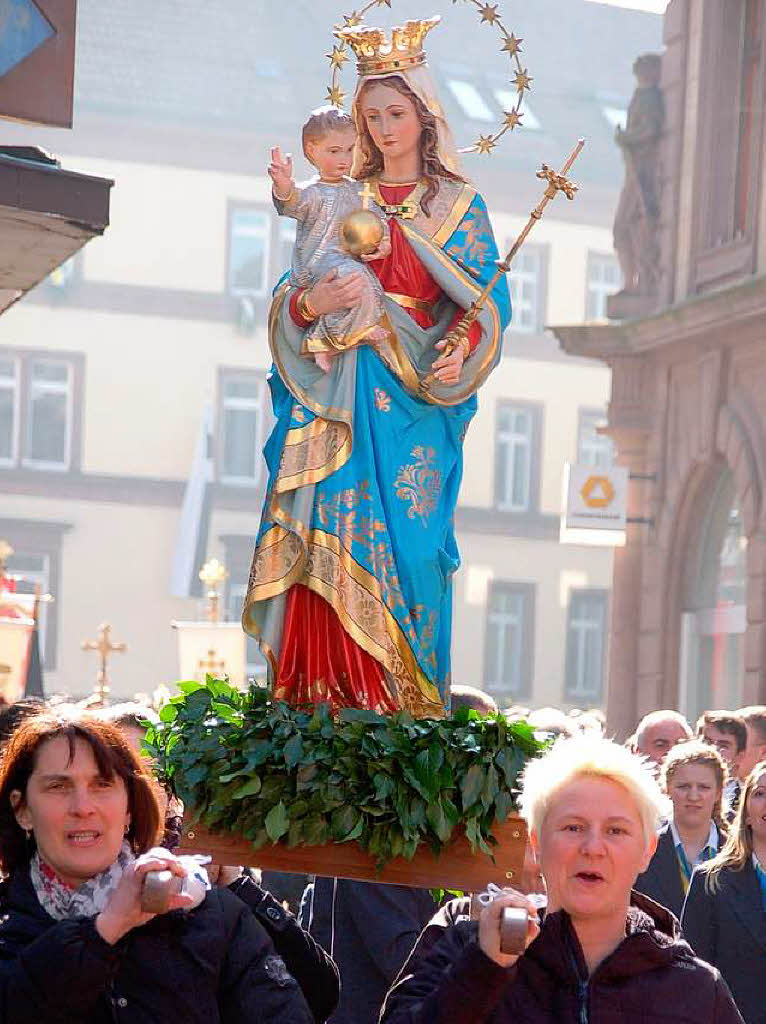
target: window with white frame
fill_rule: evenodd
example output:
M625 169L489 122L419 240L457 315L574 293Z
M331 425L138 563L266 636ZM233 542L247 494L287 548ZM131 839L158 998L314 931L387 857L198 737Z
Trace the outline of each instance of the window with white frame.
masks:
M607 316L607 299L622 288L622 274L616 257L612 254L605 254L589 252L587 260L586 313L586 320L604 320Z
M231 212L230 223L229 254L229 290L232 295L239 297L260 297L266 295L267 285L271 217L269 212L249 207L234 208Z
M266 662L254 637L246 635L246 664L245 669L247 678L264 678L267 670ZM240 621L248 586L244 583L230 584L228 596L228 621Z
M495 459L495 503L498 508L513 512L523 512L529 510L532 497L532 473L534 430L534 412L532 408L503 402L498 404L496 420Z
M565 681L566 699L571 701L594 703L600 702L603 694L607 610L607 592L602 590L582 589L570 591L568 610Z
M245 486L253 486L259 482L263 460L262 450L263 441L265 385L263 375L256 372L228 370L221 373L221 390L219 408L219 478L226 483Z
M578 416L577 463L595 467L610 467L614 461L614 444L610 437L599 432L599 428L606 424L606 417L603 412L595 410L580 409Z
M16 589L19 594L35 594L38 586L41 594L49 593L50 587L50 554L20 550L13 553L7 560L7 568L10 575L17 577ZM48 605L45 601L39 604L38 632L41 661L45 662L47 627Z
M14 465L18 459L18 441L20 374L20 363L18 359L7 357L0 357L0 465Z
M51 358L34 357L28 363L25 443L22 461L24 465L42 469L68 469L71 457L72 407L72 367L68 361Z
M484 687L497 701L501 706L528 694L530 688L531 664L532 624L534 589L532 585L492 581L488 589L487 600Z
M544 319L544 266L546 247L541 245L526 244L518 253L511 267L509 278L512 308L511 330L526 333L534 333L541 330ZM506 248L510 249L512 243L509 239Z

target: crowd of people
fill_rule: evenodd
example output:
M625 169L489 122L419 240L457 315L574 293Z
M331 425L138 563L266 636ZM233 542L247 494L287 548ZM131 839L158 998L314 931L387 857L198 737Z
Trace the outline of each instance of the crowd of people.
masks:
M203 887L183 886L159 914L141 905L146 873L163 870L186 879L190 864L176 853L182 808L159 784L140 746L153 709L140 703L90 709L29 699L0 710L0 1023L79 1024L170 1022L330 1022L334 1024L502 1024L506 1022L672 1021L766 1024L761 981L766 962L766 706L704 713L693 727L675 710L647 714L625 744L609 739L603 715L595 710L506 709L509 718L524 717L552 741L525 769L518 803L531 839L520 889L497 892L478 910L467 895L437 905L428 890L320 877L306 879L211 863L201 873ZM501 919L508 908L527 911L525 951L509 953L502 945ZM490 697L469 687L454 687L453 705L497 714Z

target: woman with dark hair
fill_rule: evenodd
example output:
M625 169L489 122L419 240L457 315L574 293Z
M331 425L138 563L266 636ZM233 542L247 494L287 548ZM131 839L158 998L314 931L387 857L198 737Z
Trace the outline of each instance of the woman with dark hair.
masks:
M251 912L226 889L211 889L198 904L185 892L171 898L168 912L154 915L141 909L142 888L147 872L165 869L182 878L187 871L179 859L155 846L161 829L160 811L149 772L116 728L91 716L65 719L42 713L17 729L0 763L0 866L7 877L0 887L0 1023L5 1024L34 1020L36 1024L105 1024L116 1021L139 1024L182 1021L186 1024L309 1023L313 1020L299 988Z
M714 857L725 842L726 830L722 809L723 793L728 774L726 763L715 748L698 740L692 740L673 747L664 762L661 771L661 783L673 806L673 816L659 829L657 848L646 871L639 875L635 888L670 910L679 918L694 868Z
M744 784L739 805L727 841L718 855L695 870L684 906L681 919L684 934L699 956L718 968L728 984L746 1024L766 1024L766 999L764 995L764 971L766 967L766 761L754 767Z
M452 578L460 562L453 522L462 473L464 437L477 408L477 391L500 360L502 336L511 312L506 279L495 285L467 333L455 328L496 272L498 252L484 200L463 177L455 145L427 65L423 42L437 18L393 30L400 43L391 48L381 30L359 26L341 32L357 55L358 80L352 110L358 136L352 173L388 218L391 252L367 263L382 287L387 340L346 349L324 374L305 353L307 337L319 317L353 307L360 297L360 275L326 276L305 290L282 282L273 295L269 321L269 341L275 368L269 380L276 423L265 450L270 476L243 615L243 628L261 641L274 694L296 706L319 701L389 713L402 708L417 716L444 716L449 703Z

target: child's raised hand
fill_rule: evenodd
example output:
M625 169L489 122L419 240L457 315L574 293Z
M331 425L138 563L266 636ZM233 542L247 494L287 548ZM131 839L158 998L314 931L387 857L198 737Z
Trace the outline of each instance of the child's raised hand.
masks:
M285 199L289 196L293 186L293 168L292 157L288 154L283 157L278 146L272 148L270 152L271 160L268 170L269 175L272 179L274 192L277 198Z

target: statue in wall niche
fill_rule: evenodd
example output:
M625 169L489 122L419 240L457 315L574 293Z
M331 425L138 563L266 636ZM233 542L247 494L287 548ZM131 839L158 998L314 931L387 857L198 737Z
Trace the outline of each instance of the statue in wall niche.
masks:
M660 141L664 125L664 102L660 86L661 58L658 54L645 54L636 59L633 68L638 83L628 109L626 128L617 127L616 140L622 151L627 172L614 223L614 242L624 278L623 292L614 297L618 306L620 296L650 296L656 294L660 275L660 252L658 234L660 208L659 199L659 163Z

